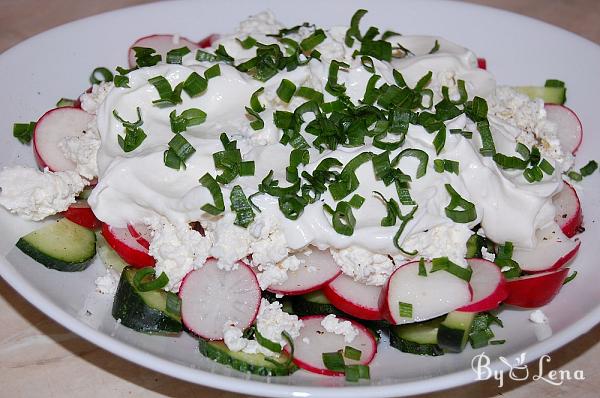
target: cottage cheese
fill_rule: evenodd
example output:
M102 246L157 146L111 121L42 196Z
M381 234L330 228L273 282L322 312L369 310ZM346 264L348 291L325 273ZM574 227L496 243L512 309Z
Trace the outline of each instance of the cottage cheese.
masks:
M100 105L104 100L109 93L114 87L114 84L111 82L103 82L99 84L94 84L90 92L83 93L79 98L81 104L81 108L85 111L90 114L95 115Z
M182 280L189 271L200 268L205 262L208 257L211 244L210 238L201 236L198 232L193 230L187 225L175 226L163 217L153 219L148 222L152 231L152 238L150 242L149 252L156 260L155 270L158 276L163 272L168 276L169 281L165 289L177 292Z
M539 324L543 324L548 323L548 319L546 315L544 314L542 310L535 310L530 313L529 320L534 323Z
M87 128L81 135L64 137L57 145L65 157L76 165L76 171L83 177L90 180L98 175L97 153L101 143L98 132L95 119L92 119Z
M463 224L443 224L426 231L413 234L404 242L403 249L409 252L417 251L417 256L429 259L446 256L451 261L466 268L467 264L465 259L466 253L466 242L473 233L468 227Z
M12 212L26 219L37 221L66 210L74 202L76 197L88 183L75 171L51 172L47 169L40 171L33 168L15 166L3 169L0 173L0 204Z
M345 343L351 343L358 335L358 331L352 325L350 321L341 321L333 314L331 314L322 319L321 324L327 332L332 333L339 335L343 335Z
M396 268L394 261L386 255L374 253L357 246L353 246L348 248L339 250L333 249L330 250L334 260L341 268L343 273L353 278L355 281L369 285L381 286L385 283L390 275Z
M95 283L96 287L96 291L102 294L107 294L112 295L116 292L119 281L119 274L111 268L107 269L105 274L96 278Z

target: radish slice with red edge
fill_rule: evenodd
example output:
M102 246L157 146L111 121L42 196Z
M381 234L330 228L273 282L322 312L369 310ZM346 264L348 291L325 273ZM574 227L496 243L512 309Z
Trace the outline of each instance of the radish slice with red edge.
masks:
M487 62L485 58L477 58L477 64L478 68L485 70L487 70Z
M569 272L569 268L563 268L558 270L515 278L507 280L508 296L504 303L524 308L535 308L540 307L550 302L559 292Z
M102 234L108 243L117 253L126 262L130 265L137 268L150 267L154 266L156 260L151 256L150 256L147 249L139 244L135 238L131 234L127 228L114 228L106 224L102 224Z
M138 243L147 249L149 249L152 236L151 230L146 225L142 224L137 224L133 225L129 223L127 227L131 234L136 240Z
M428 261L424 263L428 276L419 276L419 262L409 262L400 267L391 275L383 289L380 298L380 308L383 318L394 324L403 324L424 321L450 312L471 303L471 291L468 282L444 270L431 272L432 263ZM412 316L400 316L400 303L412 305Z
M219 35L215 34L211 34L198 42L198 46L201 48L206 48L211 47L214 42L219 39Z
M560 268L571 260L578 252L580 245L580 241L571 240L564 234L555 222L551 226L541 229L536 233L537 243L533 249L518 248L514 248L513 252L512 259L517 262L523 271L531 273L548 271Z
M335 307L348 314L357 318L367 320L380 320L382 317L379 308L379 297L382 290L381 286L366 285L355 281L347 275L341 274L335 279L323 288L323 292L327 298Z
M544 107L549 121L554 122L557 126L557 136L564 151L575 154L582 141L583 135L583 129L580 121L574 111L564 105L552 104L545 104Z
M212 259L206 262L203 267L187 274L181 284L180 291L182 321L189 330L201 337L212 340L222 340L224 336L223 329L227 322L231 322L236 326L243 330L252 325L257 315L261 300L261 291L254 272L245 264L238 262L236 270L226 271L218 268L216 260Z
M171 50L183 47L188 47L192 53L199 48L198 44L186 38L177 36L170 34L156 34L143 37L134 42L128 52L129 67L133 67L137 66L135 54L133 47L140 47L151 48L155 50L157 54L161 55L162 62L166 62L166 54Z
M84 200L79 200L74 203L69 206L69 207L63 214L64 217L77 224L90 229L95 229L99 228L102 224L96 217L86 201Z
M555 221L559 226L565 235L570 238L579 232L581 226L583 221L583 216L579 199L575 189L569 184L565 182L564 185L563 190L557 194L552 199L553 203L556 209Z
M79 108L73 107L62 107L53 109L45 113L38 121L35 128L33 136L33 148L35 158L40 168L47 168L51 171L60 171L75 170L77 165L65 157L58 145L64 138L81 136L86 129L93 116Z
M471 302L467 305L458 309L459 311L468 312L479 312L488 311L497 308L501 302L505 300L508 294L505 277L501 272L498 266L492 262L484 259L469 259L467 260L473 271L469 283L471 287L473 296Z
M349 321L359 334L350 342L346 342L343 335L327 332L321 324L326 315L315 315L300 318L303 323L299 336L294 339L294 353L293 362L299 367L310 372L324 375L335 376L343 375L343 372L328 369L323 362L322 354L336 352L340 350L344 351L345 347L349 346L362 352L359 360L354 360L343 357L346 365L368 365L373 359L377 351L377 343L372 333L366 327L359 323L349 319L337 317L340 321ZM289 353L289 346L287 345L283 348Z
M328 250L322 250L312 249L308 255L304 253L294 254L302 263L297 271L288 271L288 279L283 283L269 286L267 290L273 293L287 295L299 295L308 293L320 289L326 285L340 274L341 270L333 258Z

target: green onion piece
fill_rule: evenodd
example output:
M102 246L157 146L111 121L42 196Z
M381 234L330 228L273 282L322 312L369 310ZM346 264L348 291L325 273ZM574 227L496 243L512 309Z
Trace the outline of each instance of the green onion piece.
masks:
M426 277L427 275L427 271L425 265L425 260L422 256L419 260L419 262L418 275Z
M470 333L469 338L472 348L476 349L484 347L488 345L490 339L494 337L493 333L490 329L486 329L486 330L474 332Z
M114 77L114 83L115 87L126 88L130 88L129 83L129 76L117 75L115 76Z
M517 143L517 145L515 151L520 154L524 161L528 162L530 157L530 153L529 149L525 145L521 143Z
M135 52L136 64L138 67L142 67L153 66L160 62L162 58L160 54L155 54L156 52L153 48L139 47L134 47L131 49Z
M359 182L354 172L363 164L371 160L373 154L370 152L362 152L348 162L341 171L339 181L328 186L329 190L334 200L341 200L358 188Z
M578 273L579 272L575 271L564 280L563 285L564 285L570 282L577 276Z
M252 94L250 101L250 107L253 111L257 112L261 112L265 110L265 107L261 104L259 99L258 96L264 92L264 87L262 87L258 89Z
M381 37L382 40L386 40L391 37L398 36L402 36L401 34L393 31L388 30L384 32Z
M403 216L398 208L398 219L402 220L401 221L401 224L399 228L394 237L394 246L400 250L402 250L399 244L399 240L401 236L403 231L408 223L414 216L414 215L418 209L418 205L415 205L410 212Z
M362 38L360 31L359 25L362 18L368 11L363 9L358 9L352 17L349 28L346 33L345 38L345 43L347 47L352 47L355 38L360 41Z
M263 128L264 128L264 122L259 113L255 111L251 108L249 107L245 107L247 113L254 117L254 120L250 122L250 125L253 130L259 130Z
M350 346L345 346L343 354L344 357L349 359L356 360L360 360L362 353L361 351L357 349Z
M297 89L295 95L300 97L305 98L310 101L310 100L314 101L320 105L323 101L323 97L324 99L323 93L320 92L313 89L309 87L303 86L302 86Z
M482 249L485 243L485 238L477 234L472 234L469 238L466 243L467 250L465 258L482 258Z
M125 138L120 135L117 136L118 142L123 151L127 153L132 151L139 147L146 137L145 133L140 127L143 123L141 115L141 111L139 107L136 108L138 119L136 122L130 122L125 120L120 117L116 110L113 110L113 114L115 118L121 122L125 129Z
M341 201L338 202L335 210L332 216L332 225L335 231L341 235L350 236L353 234L356 222L356 220L353 214L351 205L347 202Z
M192 98L200 94L206 90L208 85L207 80L199 75L198 73L192 72L185 81L183 85L183 90Z
M240 176L253 176L255 173L255 162L253 161L243 161L239 163L238 170Z
M561 87L559 88L565 87L565 83L563 81L555 79L549 79L545 81L545 87Z
M422 177L426 174L428 162L429 158L427 153L423 150L412 148L407 148L400 152L391 162L392 167L395 167L403 157L412 157L416 158L419 162L419 166L417 168L415 176L418 179Z
M113 73L108 69L104 67L97 67L99 68L95 68L91 74L89 79L92 84L99 84L103 82L109 82L113 81Z
M13 136L19 140L22 144L26 144L30 143L33 137L34 129L35 131L36 122L31 122L27 123L17 123L13 124Z
M524 178L529 182L532 183L541 181L543 179L543 175L542 170L538 167L540 166L535 166L525 170L523 173Z
M353 207L353 208L358 209L364 204L365 198L360 195L356 194L347 202Z
M489 341L489 344L494 345L501 345L505 343L507 341L504 339L500 340L493 340Z
M569 171L567 174L568 177L574 181L579 182L580 180L581 182L583 178L581 174L574 171ZM529 182L529 179L528 180Z
M136 272L133 279L133 284L136 289L141 292L146 292L161 289L169 283L169 279L163 271L158 278L153 278L149 281L144 281L147 277L155 275L155 268L147 267L143 268Z
M408 318L412 318L413 314L413 305L410 303L399 302L399 316L401 317Z
M429 72L419 79L419 80L413 89L414 91L419 92L425 88L430 82L432 78L433 74L431 70Z
M374 104L377 99L379 95L379 91L375 86L377 82L382 76L376 75L372 75L368 81L365 89L365 93L362 102L365 104L370 105Z
M178 117L176 114L176 110L173 110L169 115L171 128L172 132L176 134L180 133L184 131L189 127L201 124L206 120L206 113L199 109L195 108L191 108L184 111Z
M432 142L433 145L436 151L436 153L438 156L443 149L446 141L446 131L445 127L442 127L438 132L434 138Z
M328 80L325 88L327 92L334 96L339 96L343 94L346 90L345 84L338 84L338 73L340 68L347 68L351 67L348 64L334 60L332 60L329 67Z
M445 212L446 216L455 222L460 223L467 223L475 220L477 217L476 209L474 204L461 197L453 188L450 184L445 184L445 187L451 199L449 204L445 208Z
M154 86L158 92L160 99L152 101L153 104L161 106L162 105L173 105L178 104L182 102L180 95L180 91L177 87L174 91L166 78L160 75L152 78L147 81ZM183 84L181 84L180 89L183 89Z
M239 39L236 38L237 42L245 49L249 49L255 46L257 42L253 37L249 36L247 36L243 41Z
M321 29L317 29L311 35L304 39L300 43L300 47L303 52L309 52L325 40L326 38L325 32Z
M473 100L466 103L464 108L465 112L470 119L477 123L480 122L487 121L488 106L486 100L480 97L476 96Z
M233 186L230 196L231 206L231 210L235 212L236 216L234 224L245 228L254 221L255 214L250 203L247 198L242 189L239 185Z
M261 335L257 328L255 330L255 337L257 342L262 346L273 352L279 353L283 350L282 349L281 345L268 339Z
M538 166L542 171L548 175L552 175L553 174L555 169L554 168L546 159L542 159ZM583 172L582 175L583 177Z
M346 381L351 382L357 382L361 379L366 379L366 380L370 379L370 370L369 366L357 364L358 365L349 365L345 366L345 371L344 369L345 377Z
M496 152L495 146L492 134L489 125L489 121L483 121L477 122L477 128L480 134L482 143L482 147L479 152L484 156L493 156Z
M216 64L205 70L204 75L204 76L206 80L210 80L210 79L221 75L220 67L219 64Z
M538 165L538 164L541 159L541 155L539 149L540 148L533 146L535 147L532 147L529 160L531 166L535 166Z
M278 96L283 102L288 103L289 103L291 99L294 95L296 88L295 84L289 80L283 78L276 92Z
M62 98L56 103L56 107L58 108L65 107L72 107L74 106L76 101L72 99Z
M473 132L467 131L460 129L450 129L450 133L453 134L460 134L464 137L471 140Z
M444 171L444 160L440 159L435 159L434 162L434 170L439 173L443 173Z
M464 268L456 264L451 261L446 257L440 257L432 259L432 266L430 272L435 272L443 270L455 276L468 282L470 281L472 273L472 269L470 267Z
M379 60L387 61L391 61L392 55L392 46L389 42L382 40L363 40L361 44L360 54L370 56Z
M185 165L183 163L181 160L173 150L169 148L163 153L163 163L168 167L177 170L182 169L180 168Z
M376 71L374 65L374 63L371 57L364 55L362 56L361 57L361 63L365 69L366 70L369 72L374 74Z
M452 104L457 105L463 104L467 102L468 96L465 85L465 80L459 79L457 83L457 87L459 94L459 100L454 100L450 99L449 93L449 89L446 85L442 87L442 94L444 99Z
M593 160L588 162L585 166L580 169L580 173L582 177L586 177L594 173L598 168L598 163ZM540 162L540 167L541 169L542 165ZM548 173L546 174L552 174L552 172ZM546 171L543 169L542 169L542 170Z
M344 371L345 363L341 352L330 352L328 353L322 353L322 359L324 364L327 369L335 371L340 371L340 372Z
M431 50L430 49L429 54L433 54L439 51L440 47L438 40L435 40L435 43Z
M180 47L182 48L173 49L167 52L166 59L166 63L171 64L182 64L182 60L183 56L184 56L191 52L189 48L187 47Z
M507 156L498 152L493 155L493 159L500 168L505 169L513 169L522 170L527 169L528 161L522 159L517 157L511 156Z
M201 177L199 181L201 185L208 189L213 199L214 204L206 204L201 207L202 210L212 215L217 215L221 213L225 210L223 195L220 187L216 180L208 173L207 173Z
M195 148L189 143L189 141L180 134L175 134L168 144L169 148L173 150L176 155L180 158L183 163L196 152Z
M384 203L386 206L387 215L381 220L380 225L385 227L394 226L398 217L398 214L400 214L399 204L391 197L388 201L380 192L374 191L372 192L377 195Z

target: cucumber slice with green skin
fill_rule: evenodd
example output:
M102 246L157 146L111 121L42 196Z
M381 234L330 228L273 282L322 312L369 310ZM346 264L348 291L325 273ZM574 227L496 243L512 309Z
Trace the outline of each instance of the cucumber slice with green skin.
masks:
M16 247L35 260L48 268L66 272L84 271L90 264L96 253L96 236L93 231L72 222L67 219L63 218L26 235L20 238L16 244Z
M460 311L453 311L448 314L444 320L439 326L437 336L438 344L444 351L457 353L462 352L466 345L473 321L477 313L462 312Z
M348 315L337 309L333 304L332 305L321 290L302 295L292 297L292 306L295 314L302 316L312 315L333 314L340 316L348 317Z
M112 309L112 316L116 319L123 325L139 332L151 334L175 334L182 331L182 324L181 320L179 298L173 293L162 290L157 290L141 292L136 289L133 283L133 279L138 269L131 267L126 267L122 272L118 287L115 296Z
M292 363L287 366L288 357L285 352L272 359L279 363L280 366L266 360L263 354L252 354L230 351L222 341L211 341L199 338L199 349L201 354L217 362L242 372L265 376L286 376L294 372L299 368Z
M424 322L394 326L390 327L390 345L395 348L403 352L419 355L438 356L445 354L438 344L438 329L443 318L437 318L432 320Z
M557 104L561 105L565 103L566 99L566 87L554 87L532 86L521 86L519 87L514 87L517 91L527 95L532 99L540 98L546 103L553 104Z
M120 274L128 265L114 250L106 241L100 232L96 232L96 250L99 256L99 257L107 268L111 268L116 271Z

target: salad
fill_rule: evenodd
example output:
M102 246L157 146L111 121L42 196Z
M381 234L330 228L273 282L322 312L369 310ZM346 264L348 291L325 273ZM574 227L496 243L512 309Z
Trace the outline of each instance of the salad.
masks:
M410 354L436 356L505 342L494 338L494 328L503 326L497 315L504 305L533 309L547 304L574 275L567 266L581 247L576 235L583 231L581 205L572 183L590 175L598 168L594 160L576 171L573 158L582 140L582 127L575 113L565 106L566 84L550 78L543 86L511 87L498 85L482 57L439 36L408 36L361 25L366 10L357 10L347 27L322 28L309 23L284 28L268 11L250 17L231 35L212 35L199 42L166 33L139 38L129 49L127 67L96 68L91 75L92 86L76 100L62 99L36 122L14 124L13 136L32 147L39 168L14 165L0 171L0 205L23 218L38 221L54 216L56 221L18 239L17 248L48 268L63 272L83 272L98 254L108 271L95 281L99 293L114 295L112 315L122 326L153 335L189 333L198 338L199 354L244 372L282 377L300 369L357 382L370 376L370 365L381 348L380 335L388 334L391 347Z

